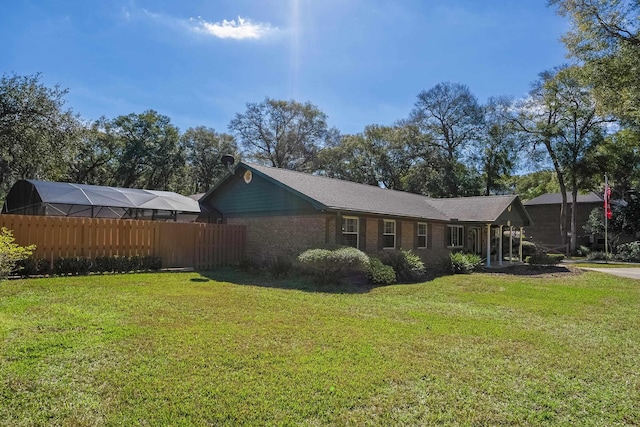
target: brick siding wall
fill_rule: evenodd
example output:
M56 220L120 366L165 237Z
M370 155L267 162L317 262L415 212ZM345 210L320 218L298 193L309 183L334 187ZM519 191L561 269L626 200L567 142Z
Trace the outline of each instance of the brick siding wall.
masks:
M562 241L560 233L560 205L534 205L526 207L527 211L532 219L534 224L526 228L526 237L534 242L547 245L560 245ZM601 204L581 203L578 206L576 222L576 229L578 237L578 244L585 244L588 240L588 234L582 229L588 220L591 210L595 208L601 208ZM567 214L566 233L570 232L570 225L571 205L569 205Z
M429 231L431 232L430 239L431 243L429 248L418 249L415 247L416 241L416 221L397 220L397 226L399 225L400 231L399 235L400 239L400 249L409 250L421 257L426 266L437 266L441 260L449 256L449 251L446 247L445 242L445 236L446 224L440 223L430 223ZM379 218L366 218L366 252L373 255L379 254L385 251L378 249L379 233Z
M305 250L311 248L325 246L327 219L325 215L301 215L299 216L277 216L230 218L226 221L230 224L239 224L247 226L247 240L246 253L249 258L255 261L264 261L280 256L295 257Z
M281 216L230 218L226 221L230 224L239 224L247 226L247 240L246 253L249 258L258 262L272 259L278 256L295 257L305 250L312 248L331 246L336 244L336 215L320 214L318 215ZM424 260L426 266L436 266L450 253L445 246L445 238L446 224L434 223L429 227L431 244L429 248L419 249L414 247L416 240L414 234L416 230L414 221L397 220L400 230L399 236L401 249L410 249ZM378 250L379 228L379 218L360 218L365 222L365 236L366 252L371 255L379 254L385 250Z

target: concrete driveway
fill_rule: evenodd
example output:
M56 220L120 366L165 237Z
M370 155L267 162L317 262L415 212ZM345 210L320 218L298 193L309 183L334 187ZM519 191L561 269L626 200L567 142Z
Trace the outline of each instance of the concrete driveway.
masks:
M601 272L617 276L629 278L636 279L640 280L640 267L634 268L585 268L581 267L581 269Z

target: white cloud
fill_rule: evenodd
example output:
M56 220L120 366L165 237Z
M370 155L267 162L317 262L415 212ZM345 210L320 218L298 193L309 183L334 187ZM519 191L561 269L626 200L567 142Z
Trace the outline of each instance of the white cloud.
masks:
M201 33L224 39L234 39L238 40L249 39L261 39L270 36L279 30L273 27L269 24L259 23L255 23L248 19L244 19L239 16L237 20L234 20L211 23L204 20L199 16L197 19L191 18L190 22L195 25L194 30Z

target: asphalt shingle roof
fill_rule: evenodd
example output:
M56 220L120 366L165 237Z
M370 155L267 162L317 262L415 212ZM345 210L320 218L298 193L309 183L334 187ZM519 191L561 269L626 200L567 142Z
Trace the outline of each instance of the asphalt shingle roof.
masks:
M429 203L441 211L446 212L449 218L454 218L464 222L479 222L494 221L513 203L517 196L513 195L503 195L499 196L488 196L468 197L433 199L429 199Z
M524 203L525 206L532 205L562 204L562 193L547 193L532 199ZM603 203L603 197L593 192L585 194L578 194L577 201L579 203ZM571 194L567 194L567 202L572 204L572 199Z
M491 196L436 199L416 194L388 189L305 173L251 164L242 162L238 166L243 165L320 204L329 209L345 211L362 212L395 216L447 221L454 219L465 222L494 222L517 197L513 195L507 196Z

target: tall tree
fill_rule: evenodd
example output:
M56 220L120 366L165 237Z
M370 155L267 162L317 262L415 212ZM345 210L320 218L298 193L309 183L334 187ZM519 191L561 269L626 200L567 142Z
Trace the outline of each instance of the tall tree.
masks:
M571 234L570 249L575 250L577 243L576 223L577 219L577 197L581 181L588 177L585 171L589 170L588 165L589 154L602 140L601 124L609 120L599 117L596 113L596 104L589 87L585 85L581 79L581 70L577 67L560 67L551 72L543 72L531 91L530 96L520 107L520 116L514 120L520 131L527 133L532 139L534 148L541 144L546 150L556 173L562 198L560 225L560 232L564 243L566 243L567 187L571 190L572 201L571 220Z
M80 132L78 148L75 157L71 162L67 180L71 182L95 185L115 185L116 170L119 158L122 153L122 141L113 134L111 122L106 117L101 117L89 126L85 126Z
M228 171L220 162L221 155L230 154L239 159L238 148L233 136L225 133L218 133L213 129L202 126L188 129L180 138L180 143L183 148L186 157L188 188L190 193L198 193L205 192L212 188Z
M0 77L0 197L3 197L16 180L32 178L52 180L59 180L64 178L72 158L74 158L77 146L76 141L80 122L70 109L65 107L67 90L63 89L56 85L52 88L46 87L41 81L41 75L22 76L14 74Z
M370 125L365 128L364 135L370 146L374 157L377 180L386 188L406 191L408 189L406 179L410 170L417 164L418 160L415 155L416 128L409 123L399 123L394 126L388 126Z
M640 131L629 129L620 129L620 130L606 137L604 143L599 146L595 155L596 160L600 171L606 171L612 184L613 197L623 199L628 201L630 196L636 189L640 188Z
M327 116L313 104L293 101L274 100L267 97L262 103L248 103L246 113L237 113L234 119L229 123L229 129L238 139L243 149L243 154L251 160L270 165L274 167L302 171L312 170L319 150L329 138L335 137L335 130L329 129L326 122Z
M590 82L594 88L594 95L598 99L601 112L612 113L627 123L637 127L640 127L640 22L638 18L640 14L640 2L636 0L549 0L550 5L556 6L561 15L570 17L572 25L571 30L562 38L571 55L583 62Z
M468 158L468 148L477 138L482 122L482 111L475 97L466 85L455 83L443 82L428 90L420 92L411 115L414 121L425 134L429 135L428 142L442 151L443 165L443 182L446 195L453 197L460 195L460 177L456 172L456 165L460 159Z
M360 133L351 135L343 135L339 138L331 141L324 146L318 153L317 169L322 174L326 176L359 183L377 186L379 185L379 180L377 170L377 164L376 153L370 141L365 138L364 134Z
M420 142L423 137L413 123L406 121L400 121L392 126L368 125L363 133L345 136L336 143L331 144L322 149L319 154L320 163L322 172L329 176L372 185L378 185L391 189L414 192L422 191L424 183L424 176L417 185L412 178L415 174L416 167L426 164L424 158L425 152Z
M513 122L513 116L512 101L505 97L491 97L483 108L484 114L483 126L480 133L478 150L476 150L475 159L479 164L484 184L484 195L503 193L508 189L507 180L515 169L518 157L517 145L518 141L516 128Z
M508 179L510 189L516 194L518 194L522 200L526 201L547 193L556 193L560 192L557 175L554 170L544 169L521 175L513 176Z
M177 128L170 123L169 117L159 114L153 110L148 110L140 114L132 114L117 117L111 121L110 131L120 140L122 152L118 159L117 176L115 177L116 185L123 187L133 187L160 190L173 190L177 184L175 180L177 173L184 164L184 154L179 145L179 133Z

